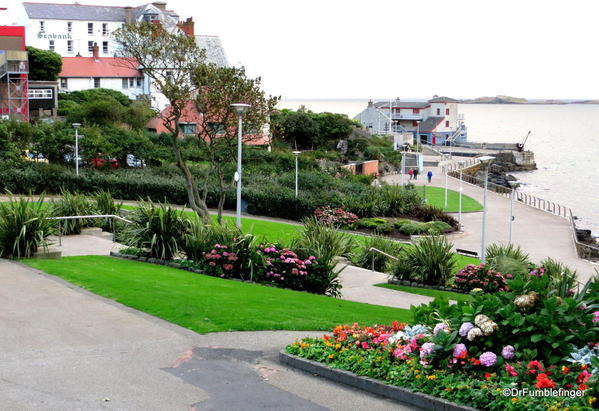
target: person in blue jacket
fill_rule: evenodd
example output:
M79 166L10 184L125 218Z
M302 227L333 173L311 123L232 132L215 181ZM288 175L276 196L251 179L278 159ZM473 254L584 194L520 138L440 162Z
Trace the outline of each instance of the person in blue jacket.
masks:
M432 171L429 170L427 174L428 182L429 183L431 183L432 178L433 174Z

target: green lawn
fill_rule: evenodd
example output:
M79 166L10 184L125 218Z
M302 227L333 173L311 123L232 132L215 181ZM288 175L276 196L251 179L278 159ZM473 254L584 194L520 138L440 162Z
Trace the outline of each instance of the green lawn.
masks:
M300 292L210 277L168 267L101 256L79 256L44 260L40 259L22 260L25 264L61 278L95 293L200 333L225 331L276 330L329 330L338 324L349 324L356 322L363 324L389 324L393 321L407 322L411 320L411 313L407 310L353 302Z
M435 206L448 212L459 212L459 192L451 190L448 190L448 205L447 209L444 208L445 202L445 189L441 187L437 187L427 186L425 191L425 186L415 186L420 195L424 197L424 192L426 191L426 195L427 203ZM466 195L462 195L462 212L482 211L482 205L474 199Z
M443 297L451 300L460 301L469 301L472 299L471 295L458 293L439 290L435 290L416 287L397 285L385 283L382 283L374 285L379 287L391 289L405 292L415 294L432 297L434 298L439 297Z

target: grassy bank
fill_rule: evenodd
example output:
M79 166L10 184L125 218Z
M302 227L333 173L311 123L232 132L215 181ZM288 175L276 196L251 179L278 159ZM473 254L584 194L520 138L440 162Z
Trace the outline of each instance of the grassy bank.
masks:
M452 190L448 190L448 207L445 209L445 189L441 187L426 186L426 190L424 186L416 186L417 191L422 197L426 197L427 203L448 212L459 212L459 192ZM473 198L463 194L462 197L462 211L465 212L482 211L482 205Z
M359 303L310 294L200 275L173 268L100 256L85 256L81 257L67 257L57 260L23 260L25 264L61 278L97 294L200 333L228 331L281 330L325 330L340 324L357 322L361 324L388 323L395 321L411 321L411 313L406 310Z

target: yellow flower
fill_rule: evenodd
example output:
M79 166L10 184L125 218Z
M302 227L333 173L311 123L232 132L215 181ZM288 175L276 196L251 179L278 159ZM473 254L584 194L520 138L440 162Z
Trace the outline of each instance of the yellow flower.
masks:
M431 375L427 376L427 379L430 380L436 380L437 376L436 378L436 375Z
M496 388L496 390L495 391L499 393L501 390L500 388Z
M447 392L450 392L451 391L451 387L449 387L445 388L446 393Z
M421 371L420 370L416 370L418 369L414 370L414 373L417 374Z
M330 342L327 342L326 345L327 347L331 347L334 345Z
M593 405L596 402L597 398L595 397L589 397L588 402L589 405Z
M517 397L513 397L511 400L512 403L514 404L518 403L518 399Z
M423 376L420 375L416 375L416 379L419 379Z
M330 354L328 357L329 359L333 359L335 355L334 354Z

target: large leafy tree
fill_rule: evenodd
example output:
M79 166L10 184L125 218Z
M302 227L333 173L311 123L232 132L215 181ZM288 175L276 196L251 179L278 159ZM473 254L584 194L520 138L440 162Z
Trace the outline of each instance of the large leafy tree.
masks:
M238 124L238 116L231 105L235 103L245 103L251 105L243 115L244 132L243 139L245 143L255 142L269 138L268 133L264 128L279 99L278 97L266 96L261 87L261 78L254 79L248 78L243 67L218 67L213 64L206 64L197 67L193 73L192 78L198 90L195 100L196 109L201 114L199 126L197 130L197 143L211 165L211 171L217 176L219 197L218 208L218 221L222 223L222 211L225 203L227 191L234 185L233 175L229 172L231 163L235 162L237 158ZM206 194L207 187L203 186Z
M62 69L62 59L60 55L53 51L39 49L32 47L27 47L29 63L29 74L28 76L30 80L38 80L53 81L57 80L58 76Z
M198 94L198 84L192 80L192 75L205 61L205 52L196 45L195 38L184 34L172 33L157 25L146 23L126 24L112 34L119 45L117 56L122 57L122 64L135 68L141 68L146 75L151 79L153 88L165 97L171 108L165 112L162 121L169 132L176 165L181 171L184 176L189 205L202 219L206 223L210 223L210 218L206 202L206 195L202 196L195 180L182 154L179 137L180 133L180 120L188 103Z

